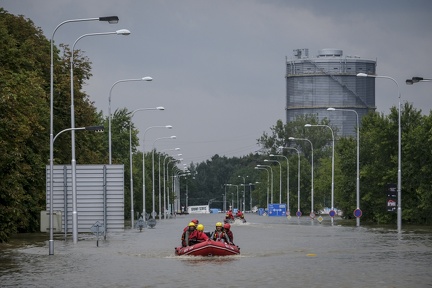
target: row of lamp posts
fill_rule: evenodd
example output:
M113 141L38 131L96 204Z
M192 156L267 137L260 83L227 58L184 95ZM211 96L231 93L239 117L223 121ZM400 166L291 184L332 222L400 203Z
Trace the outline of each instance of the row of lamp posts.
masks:
M401 233L402 223L401 187L401 181L402 183L401 175L402 171L401 170L401 102L400 104L401 96L398 82L394 78L387 76L370 75L363 73L358 73L357 77L363 77L380 78L392 80L396 84L398 91L398 100L399 98L398 107L398 160L397 193L398 200L397 209L397 227L398 233ZM360 190L359 167L359 143L360 139L359 130L359 117L357 111L350 109L335 108L331 107L327 111L341 111L354 112L356 115L357 133L357 159L356 168L357 172L356 183L356 204L357 208L355 212L360 211L360 212L356 217L356 225L360 227L360 218L361 214L360 205ZM327 125L318 125L306 124L305 127L324 127L329 128L332 134L332 172L331 195L331 209L334 213L334 204L334 133L331 127ZM429 79L421 77L412 77L412 79L407 79L405 84L410 85L421 82L430 82L432 79ZM312 159L312 168L311 207L311 211L313 211L313 157ZM290 137L290 140L307 140L311 144L312 154L313 156L313 146L311 140ZM289 203L289 188L287 188L287 206ZM266 165L258 165L257 169L265 169ZM281 148L289 148L287 147L278 147ZM289 186L288 181L286 186ZM289 211L289 205L287 210Z
M79 19L72 19L64 21L57 25L52 34L50 41L50 206L49 229L50 233L49 248L49 255L54 255L53 224L53 201L54 203L53 194L53 170L54 138L54 115L53 111L54 105L54 48L54 37L57 30L64 24L89 21L103 21L112 24L118 23L119 19L117 16L110 16L106 17L99 17ZM71 126L70 130L72 133L72 158L71 162L72 174L72 186L73 194L72 198L73 208L73 239L74 243L77 243L77 230L76 193L76 179L75 170L76 166L75 153L75 130L78 130L74 127L75 121L74 116L73 93L73 59L74 53L72 49L71 60ZM82 37L100 35L117 34L128 35L129 30L119 30L116 32L98 33L86 34L80 37L75 41L74 46Z
M79 19L73 19L64 21L57 25L52 34L50 41L50 186L49 199L50 203L49 218L49 232L50 236L49 243L49 255L54 255L53 222L53 206L54 202L53 191L53 170L54 148L54 142L57 137L64 132L71 131L71 145L72 149L71 154L72 186L72 221L73 241L75 245L78 240L77 200L76 179L75 135L75 130L87 130L96 131L103 130L103 127L97 126L91 126L75 128L74 97L74 78L73 74L74 66L74 52L76 44L83 38L91 36L114 35L129 35L131 31L124 29L110 32L94 33L85 34L76 39L71 49L70 68L71 118L71 128L65 129L60 132L54 137L54 56L54 36L58 29L65 24L70 23L93 21L103 21L112 24L118 23L119 19L117 16L109 16L105 17L99 17ZM112 86L109 93L109 105L108 109L109 119L108 139L109 143L109 164L112 165L111 124L111 97L113 88L119 83L134 81L152 81L152 77L144 77L137 79L126 79L115 82ZM133 185L132 162L131 123L130 123L130 143L131 203L131 223L133 228L134 217L133 204ZM131 121L134 113L143 110L164 110L163 106L154 108L143 108L134 110L131 115ZM143 184L143 215L145 212L145 184ZM154 167L153 169L153 209L152 216L155 212L154 205ZM174 136L155 139L158 140L168 138L176 138ZM143 169L143 183L145 183L144 171ZM154 164L154 150L153 152L153 166ZM168 128L169 125L163 127Z

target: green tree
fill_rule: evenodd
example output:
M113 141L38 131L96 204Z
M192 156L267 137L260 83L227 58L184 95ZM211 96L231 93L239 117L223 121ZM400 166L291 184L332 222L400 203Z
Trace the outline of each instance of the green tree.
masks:
M44 203L44 194L40 194L44 187L45 172L44 165L48 159L47 130L49 119L49 114L46 90L49 73L49 55L46 51L48 44L40 30L35 28L32 22L21 17L12 16L0 7L0 148L0 176L1 180L0 185L0 242L7 240L11 234L21 231L34 231L39 229L37 216Z

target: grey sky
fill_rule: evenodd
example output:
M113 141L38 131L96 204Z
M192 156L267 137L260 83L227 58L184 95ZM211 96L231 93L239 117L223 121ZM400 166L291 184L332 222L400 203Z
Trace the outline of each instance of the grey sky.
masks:
M387 0L345 1L221 0L216 1L196 0L168 0L164 1L114 0L93 1L73 0L1 0L0 5L11 13L24 15L41 28L49 40L57 24L70 19L118 15L121 21L116 25L94 22L66 24L56 32L55 42L72 45L77 38L86 33L114 31L123 28L131 30L131 36L105 36L85 37L75 47L84 51L93 63L93 77L85 88L96 107L107 115L109 90L117 80L152 76L154 82L129 82L116 85L112 94L112 111L126 106L129 110L165 106L166 111L142 111L136 113L133 120L141 132L139 136L142 145L144 131L150 126L173 125L173 129L150 129L145 138L145 151L150 150L156 138L175 135L178 139L155 142L158 150L180 147L185 163L205 161L215 154L230 157L244 155L257 150L256 140L279 119L285 120L285 57L291 58L293 48L309 48L309 56L315 56L318 50L325 48L343 49L344 54L377 60L377 74L393 77L399 84L403 101L408 101L427 115L432 108L432 83L421 83L408 87L404 81L414 75L432 79L432 1L403 1ZM390 106L397 106L397 87L391 80L376 79L376 103L378 111L388 114Z

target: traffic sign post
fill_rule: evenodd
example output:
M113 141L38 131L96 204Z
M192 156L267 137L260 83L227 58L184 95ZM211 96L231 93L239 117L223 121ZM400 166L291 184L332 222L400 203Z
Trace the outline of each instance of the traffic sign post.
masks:
M299 219L302 215L302 212L301 211L298 211L297 210L296 215Z
M147 222L147 224L150 228L154 228L156 225L156 221L153 217L151 220L150 218Z
M397 188L396 184L388 184L387 187L386 192L387 200L386 198L387 211L390 212L396 212L397 208Z
M102 224L98 221L96 221L96 222L90 229L92 233L96 235L97 239L97 246L98 248L98 243L100 236L100 235L104 234L105 230L105 228L103 224Z
M136 229L139 229L140 233L142 231L145 225L145 222L141 216L139 219L139 220L136 221L135 226Z
M329 212L329 216L333 218L334 216L335 218L336 212L333 210L332 210Z
M358 208L354 210L353 214L356 218L360 218L362 215L362 211Z

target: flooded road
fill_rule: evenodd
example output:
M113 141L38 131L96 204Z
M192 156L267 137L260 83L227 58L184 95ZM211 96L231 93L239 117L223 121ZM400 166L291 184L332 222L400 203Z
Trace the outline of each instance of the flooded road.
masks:
M207 231L212 231L216 222L223 220L224 214L178 216L177 218L159 221L154 229L146 229L142 232L128 229L121 233L110 234L96 246L96 236L79 234L79 242L74 245L71 237L68 241L56 240L54 255L48 256L48 235L24 237L0 245L0 287L207 287L211 286L232 287L432 287L432 229L403 227L403 233L399 235L395 228L349 227L339 226L337 219L333 226L327 218L320 224L315 220L312 224L309 218L266 217L246 214L247 223L233 223L232 228L236 244L241 247L241 255L221 257L174 256L174 247L179 246L182 229L194 218L199 219Z

